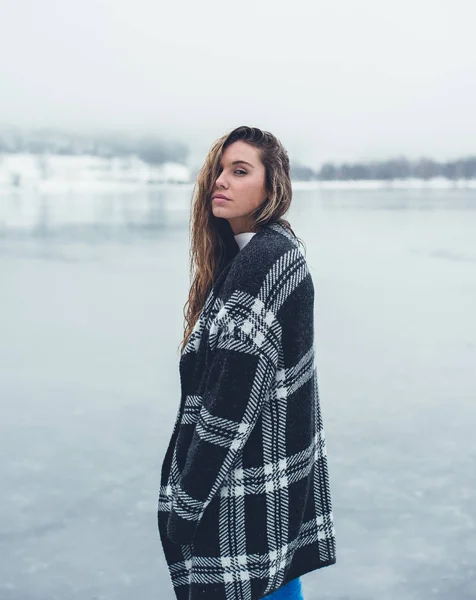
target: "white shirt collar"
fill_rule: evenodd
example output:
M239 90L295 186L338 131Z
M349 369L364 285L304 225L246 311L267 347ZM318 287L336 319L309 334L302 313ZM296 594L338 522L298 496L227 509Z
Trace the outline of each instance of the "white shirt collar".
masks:
M246 245L255 234L257 232L244 232L234 235L234 237L238 245L240 250Z

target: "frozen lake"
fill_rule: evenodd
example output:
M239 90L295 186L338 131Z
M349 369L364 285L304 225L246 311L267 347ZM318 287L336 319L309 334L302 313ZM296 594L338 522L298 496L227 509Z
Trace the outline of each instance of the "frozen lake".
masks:
M156 505L160 467L179 403L178 351L188 284L188 189L135 194L82 197L0 197L0 478L0 600L171 600L175 598L156 530ZM337 565L302 576L305 600L475 600L476 580L476 190L400 190L320 191L298 190L287 218L305 243L316 292L316 362L327 439L338 553Z

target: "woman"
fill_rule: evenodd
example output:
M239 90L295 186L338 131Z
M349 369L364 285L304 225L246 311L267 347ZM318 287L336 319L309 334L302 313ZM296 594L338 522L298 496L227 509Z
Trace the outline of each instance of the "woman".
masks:
M185 330L180 360L181 402L162 466L158 511L158 529L177 600L244 600L301 598L300 575L335 563L335 541L327 462L314 359L313 282L297 238L284 217L292 197L289 160L286 151L273 135L255 128L241 126L216 141L209 152L194 189L191 224L191 258L195 272L189 294Z

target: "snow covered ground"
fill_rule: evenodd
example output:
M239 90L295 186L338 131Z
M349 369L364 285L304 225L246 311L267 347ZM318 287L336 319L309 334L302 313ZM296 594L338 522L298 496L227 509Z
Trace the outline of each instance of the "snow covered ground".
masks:
M412 189L422 190L431 189L467 189L476 190L476 179L464 179L452 180L442 177L435 177L427 180L413 178L389 180L359 180L337 181L329 181L293 182L293 189L321 189L338 190L395 189L399 190Z
M117 201L130 209L135 228L125 229L102 195L83 202L96 220L81 229L45 219L43 231L5 227L0 237L0 480L0 596L1 600L175 599L156 530L155 512L159 471L179 402L178 350L188 283L187 193L182 198L184 210L175 210L175 227L161 227L157 198L151 204L132 195ZM476 435L476 200L471 190L346 190L297 190L288 217L304 244L315 287L315 339L320 392L327 439L338 549L337 565L302 576L305 600L473 600L476 587ZM177 207L179 194L168 190L162 204ZM44 200L54 215L55 198Z
M90 155L37 155L24 153L22 154L0 154L0 193L35 191L39 193L54 193L94 191L114 191L152 184L172 182L177 183L188 182L190 178L189 169L184 165L172 162L166 162L160 165L151 165L134 156L106 158Z
M87 155L73 156L21 154L0 154L0 194L23 193L27 191L35 191L41 194L102 192L115 192L139 190L145 187L170 183L188 184L191 189L193 185L190 170L187 166L169 161L161 165L149 165L135 156L125 157L105 158ZM460 189L476 189L476 179L466 179L452 180L442 177L437 177L426 180L418 179L331 181L297 181L293 183L294 189Z

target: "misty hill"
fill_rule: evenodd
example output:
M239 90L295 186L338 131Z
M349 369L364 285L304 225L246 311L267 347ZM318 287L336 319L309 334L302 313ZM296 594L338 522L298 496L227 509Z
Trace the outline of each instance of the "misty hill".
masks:
M113 133L108 132L89 134L75 133L43 128L34 130L24 131L14 128L2 128L0 132L0 153L19 154L27 153L32 154L49 154L74 156L87 155L105 158L116 158L134 156L149 164L155 165L170 162L185 164L189 151L186 145L179 142L166 140L158 135L134 135L118 132Z

